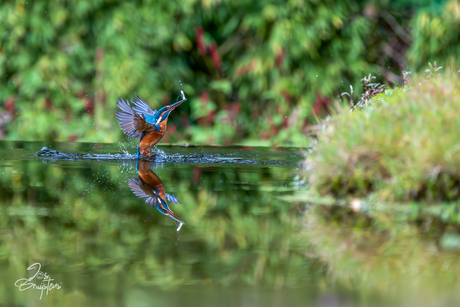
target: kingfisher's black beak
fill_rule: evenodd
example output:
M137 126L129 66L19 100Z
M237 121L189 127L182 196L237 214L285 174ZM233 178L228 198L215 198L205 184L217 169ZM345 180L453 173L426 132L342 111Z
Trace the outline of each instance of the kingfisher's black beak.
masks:
M173 110L188 99L185 98L169 106L168 111L172 111Z
M170 217L181 224L186 224L176 216L172 211L168 210L168 212L164 214Z

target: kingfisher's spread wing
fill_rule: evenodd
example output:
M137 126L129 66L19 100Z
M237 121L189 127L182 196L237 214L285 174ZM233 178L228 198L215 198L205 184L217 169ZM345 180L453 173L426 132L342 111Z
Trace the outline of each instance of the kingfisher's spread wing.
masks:
M137 114L144 118L147 123L151 125L156 124L157 124L159 116L159 114L157 110L152 110L137 94L137 99L135 98L131 98L131 102L136 106L132 108Z
M145 199L146 203L151 206L155 206L157 210L163 214L168 216L182 224L185 223L179 219L172 211L167 204L165 200L160 197L157 193L158 189L153 189L152 193L145 187L140 178L134 178L129 180L129 186L136 197L143 199ZM166 194L167 199L168 197L173 197L174 200L171 200L173 202L178 201L176 197Z
M132 178L134 179L129 179L129 186L135 196L141 199L145 199L146 203L151 206L157 206L159 199L153 195L155 194L149 195L148 195L144 189L142 187L142 183L140 179L138 178Z
M135 96L138 98L131 98L131 102L136 105L133 108L133 110L138 114L153 115L158 111L153 111L147 104L146 102L141 99L138 95Z
M178 204L182 204L178 199L178 198L173 195L169 194L166 193L165 195L167 200L175 204L180 203Z
M116 114L120 127L125 134L133 138L137 138L141 136L143 132L150 130L158 130L154 125L156 121L150 117L156 117L156 113L142 100L132 100L136 107L132 108L128 101L124 101L123 98L119 98L117 104L120 109ZM146 110L145 114L137 111L141 111Z

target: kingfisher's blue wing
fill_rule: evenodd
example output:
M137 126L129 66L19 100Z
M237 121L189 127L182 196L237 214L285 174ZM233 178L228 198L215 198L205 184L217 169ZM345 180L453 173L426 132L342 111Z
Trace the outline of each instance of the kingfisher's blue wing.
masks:
M140 115L142 114L147 115L153 115L157 112L151 109L146 102L141 99L138 95L135 96L138 98L131 98L131 102L136 106L132 108L134 109L133 110Z
M131 102L136 106L132 108L137 114L143 117L148 124L153 125L157 124L158 118L158 111L154 110L151 109L146 102L141 99L138 95L135 96L138 98L131 98Z
M178 204L182 204L178 199L178 198L173 195L169 194L166 193L165 196L167 200L175 204L180 203Z

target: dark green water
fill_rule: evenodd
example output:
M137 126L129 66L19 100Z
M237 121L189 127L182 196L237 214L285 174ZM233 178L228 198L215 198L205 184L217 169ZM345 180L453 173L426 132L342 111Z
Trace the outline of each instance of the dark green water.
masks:
M129 180L138 176L135 160L116 161L43 159L32 155L43 147L65 152L103 154L123 153L117 145L16 142L0 142L0 306L310 306L439 306L458 303L458 227L451 217L424 216L418 213L400 214L392 211L358 214L348 209L313 205L301 200L287 200L307 189L297 177L301 170L296 166L304 157L299 149L231 148L158 147L167 154L198 154L258 161L281 162L268 164L214 163L154 163L151 168L164 184L166 193L174 195L182 204L169 203L169 207L186 224L177 232L178 223L134 196L128 185ZM21 292L14 284L18 279L31 277L36 270L27 270L28 265L40 262L42 273L46 272L60 288L46 292L30 289ZM33 282L42 284L38 276Z

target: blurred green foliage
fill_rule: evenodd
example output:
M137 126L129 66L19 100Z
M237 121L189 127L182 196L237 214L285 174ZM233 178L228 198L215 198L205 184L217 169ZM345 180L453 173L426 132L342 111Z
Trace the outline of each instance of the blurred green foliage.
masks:
M427 62L431 62L435 61L450 66L456 63L460 62L460 37L457 30L460 26L460 1L454 0L450 0L441 9L435 10L424 10L415 16L411 22L413 41L413 45L409 50L407 56L408 62L412 65L411 69L419 70L425 67Z
M5 105L0 107L0 137L9 139L113 142L123 137L113 116L117 97L142 96L154 109L173 102L183 88L189 100L171 115L168 133L163 142L191 142L197 144L219 144L244 143L254 145L282 144L305 145L304 133L317 115L323 115L347 84L358 85L362 76L371 73L381 76L382 80L392 82L401 65L405 65L405 54L409 47L409 64L419 65L434 57L458 56L455 1L450 1L444 10L439 2L434 13L417 8L429 5L428 1L384 1L378 4L373 1L350 2L345 0L327 1L234 1L199 0L94 1L20 0L4 2L0 7L0 99Z

